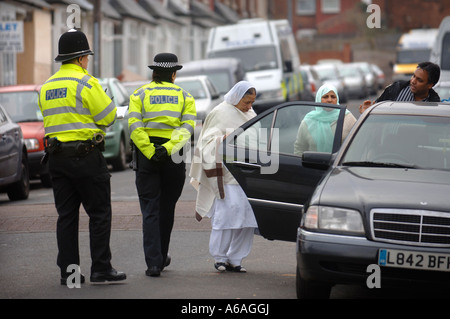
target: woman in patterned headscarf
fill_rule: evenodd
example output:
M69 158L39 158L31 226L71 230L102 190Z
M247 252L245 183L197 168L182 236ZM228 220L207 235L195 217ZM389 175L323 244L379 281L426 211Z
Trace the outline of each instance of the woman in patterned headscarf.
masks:
M339 113L339 109L335 109L320 107L316 107L316 110L309 112L304 118L299 128L296 141L294 145L294 153L300 155L305 151L332 152L332 148L334 139L334 134ZM316 102L320 103L339 104L339 98L337 89L333 86L329 84L325 84L320 87L316 95ZM342 140L346 138L352 127L356 121L356 119L347 109L344 121Z

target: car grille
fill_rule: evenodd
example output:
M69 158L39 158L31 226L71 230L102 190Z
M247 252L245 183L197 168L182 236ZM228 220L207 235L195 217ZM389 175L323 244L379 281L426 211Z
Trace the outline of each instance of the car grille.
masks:
M422 246L450 247L450 213L446 213L430 211L418 210L384 209L373 209L370 214L371 222L372 236L374 240L403 244L410 244Z

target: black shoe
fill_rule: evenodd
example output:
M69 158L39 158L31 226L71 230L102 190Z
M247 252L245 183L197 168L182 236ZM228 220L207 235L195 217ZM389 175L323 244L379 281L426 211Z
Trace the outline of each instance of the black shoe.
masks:
M118 281L125 280L126 278L126 274L122 272L114 270L113 268L108 271L102 272L95 272L91 274L90 279L91 282L97 282L114 281Z
M156 266L150 266L146 271L145 273L147 276L156 277L160 276L160 272L161 272L160 268Z
M163 266L163 270L164 268L169 266L171 262L171 256L168 254L166 257L165 262Z
M68 275L65 277L61 277L60 281L61 285L67 285L67 283ZM80 276L80 282L81 284L85 282L85 277L82 273Z

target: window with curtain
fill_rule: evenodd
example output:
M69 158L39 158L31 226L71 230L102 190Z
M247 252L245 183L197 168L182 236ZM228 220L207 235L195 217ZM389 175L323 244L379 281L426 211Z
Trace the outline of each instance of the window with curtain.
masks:
M297 0L296 7L296 13L299 15L314 15L316 12L316 0Z
M321 9L322 13L339 13L341 9L341 0L321 0Z

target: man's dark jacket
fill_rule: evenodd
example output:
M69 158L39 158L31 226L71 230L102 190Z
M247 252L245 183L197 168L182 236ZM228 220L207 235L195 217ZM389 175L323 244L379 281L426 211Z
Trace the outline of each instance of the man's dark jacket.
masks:
M400 81L393 82L392 84L385 88L384 92L381 95L375 102L388 101L396 101L398 96L401 91L401 90L410 85L410 81L398 80ZM432 89L430 89L429 94L428 102L440 102L441 100L438 94Z

